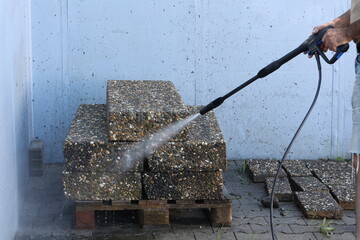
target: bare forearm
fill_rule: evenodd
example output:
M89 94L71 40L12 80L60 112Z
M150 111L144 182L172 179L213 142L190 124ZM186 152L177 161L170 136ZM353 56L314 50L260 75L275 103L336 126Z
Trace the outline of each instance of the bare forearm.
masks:
M336 28L341 28L348 27L350 24L350 10L347 11L339 17L335 19L331 22L329 23L332 25Z
M354 22L348 26L347 31L347 33L348 39L353 40L359 40L360 38L360 20L358 20Z

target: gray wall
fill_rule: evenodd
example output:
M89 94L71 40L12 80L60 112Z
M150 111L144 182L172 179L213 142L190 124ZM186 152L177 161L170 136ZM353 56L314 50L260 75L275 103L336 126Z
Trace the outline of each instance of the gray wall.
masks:
M18 225L18 219L19 209L24 199L24 194L28 177L28 148L32 130L31 115L31 74L30 63L31 59L30 54L30 5L29 1L13 0L15 1L0 1L0 50L1 54L0 63L0 121L1 125L0 132L0 157L1 161L0 174L0 224L1 228L0 235L0 239L8 240L13 239Z
M34 135L46 141L47 162L62 162L62 143L79 103L105 103L106 81L110 79L149 80L172 80L187 104L193 105L205 104L231 90L256 74L262 67L296 47L310 35L313 26L332 19L348 9L350 1L325 0L293 1L282 0L270 1L203 1L197 0L161 1L67 0L33 0L32 4L34 100ZM311 102L315 91L318 73L314 59L309 60L304 56L299 56L273 74L253 84L224 103L216 112L228 145L228 155L229 159L252 158L281 158L283 152ZM292 150L289 158L305 158L309 159L347 157L351 126L350 98L353 81L353 71L354 45L336 65L323 65L323 86L318 103Z

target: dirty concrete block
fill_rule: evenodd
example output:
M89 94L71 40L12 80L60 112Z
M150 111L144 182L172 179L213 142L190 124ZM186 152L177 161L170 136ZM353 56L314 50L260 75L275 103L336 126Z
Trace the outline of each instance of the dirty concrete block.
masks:
M214 171L210 172L163 172L157 173L149 172L143 173L143 187L145 195L149 200L156 199L178 200L185 199L197 200L210 199L221 199L222 193L222 171Z
M354 175L354 170L350 162L346 162L332 161L328 160L330 161L317 161L313 163L307 163L308 167L313 173L316 177L320 179L329 178L336 178L340 176L344 176L346 178L352 176L353 173Z
M143 167L143 161L142 157L138 158L136 154L130 158L127 153L128 150L133 148L138 143L124 142L109 142L107 138L106 121L106 106L102 104L97 104L93 105L89 104L80 105L69 129L68 134L64 142L64 156L66 160L66 169L69 171L115 171L119 172L126 171L142 171Z
M338 219L342 218L343 214L343 210L338 204L329 192L295 192L295 200L297 204L305 216L310 219L321 219L325 218L330 219Z
M354 210L356 204L355 200L356 194L355 195L356 188L355 184L349 184L345 185L333 184L334 185L329 185L329 186L331 193L335 199L344 210Z
M225 141L214 112L210 112L203 116L200 116L195 120L189 124L189 132L185 142L169 142L165 144L148 157L148 161L149 167L151 172L176 171L213 171L221 169L226 171L226 146ZM190 113L195 113L199 111L201 107L188 106Z
M336 185L334 184L342 185L346 185L351 184L355 182L355 175L353 176L350 175L345 173L344 175L340 175L342 174L336 170L333 170L339 174L336 176L331 176L333 175L332 173L326 174L321 175L326 177L318 177L320 181L326 185ZM319 174L316 175L319 176Z
M276 182L275 189L275 196L279 201L284 202L289 202L294 200L293 195L290 184L288 178L278 178ZM269 177L271 178L266 178L265 183L266 190L269 196L270 195L271 195L273 187L274 177Z
M290 181L294 190L297 191L317 192L329 192L329 188L321 182L315 177L311 176L307 177L292 177L291 176Z
M297 177L312 176L312 175L311 171L307 168L305 162L301 160L285 160L283 163L283 167L288 175L292 177Z
M276 174L279 165L279 161L275 160L266 160L252 159L248 159L250 160L246 160L246 169L248 170L249 174L250 177L253 182L265 182L265 179L269 177L274 177ZM279 177L287 177L286 172L282 169L281 168L279 175Z
M109 80L107 84L107 105L108 133L110 141L140 141L147 138L158 130L178 120L185 119L189 114L187 107L186 107L172 82L168 81L138 81L122 80L124 81ZM183 141L186 136L186 129L174 137L174 141Z
M140 200L142 196L142 192L141 173L137 172L128 172L120 174L116 172L77 172L63 171L63 183L65 196L70 199L82 201L89 200L114 200L112 201L121 200Z

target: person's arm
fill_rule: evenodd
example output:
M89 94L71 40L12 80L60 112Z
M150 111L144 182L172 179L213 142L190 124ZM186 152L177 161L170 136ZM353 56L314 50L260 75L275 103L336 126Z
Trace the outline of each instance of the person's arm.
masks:
M346 27L350 25L350 9L343 14L337 18L327 23L314 27L312 33L315 34L321 29L326 27L330 25L331 25L335 28L342 28Z
M341 45L349 42L356 39L360 39L360 20L354 22L354 23L350 24L350 9L344 13L344 14L330 22L314 27L312 33L315 34L321 29L327 26L332 25L334 28L328 30L324 35L322 40L323 42L322 47L323 51L327 51L329 49L336 52L336 48Z
M339 17L333 20L333 24L331 24L335 27L333 28L341 28L348 27L350 24L350 9L347 11Z
M358 20L354 22L347 27L347 32L348 38L352 39L350 40L355 40L360 39L360 20Z

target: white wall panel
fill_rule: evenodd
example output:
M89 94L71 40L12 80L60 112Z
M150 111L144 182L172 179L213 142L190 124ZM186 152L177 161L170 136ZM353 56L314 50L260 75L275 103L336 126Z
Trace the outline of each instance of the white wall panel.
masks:
M19 218L19 210L23 204L25 192L28 180L28 148L32 133L31 110L31 77L30 36L30 7L29 1L0 1L0 50L1 54L0 63L0 121L2 125L0 129L0 160L1 164L0 173L0 224L1 228L0 235L0 239L14 239L18 224Z
M78 105L82 103L105 103L107 79L154 80L172 80L187 104L205 104L226 93L253 76L264 66L300 45L310 34L313 26L332 19L348 9L349 2L319 0L306 2L272 1L198 1L183 0L175 1L128 1L62 0L56 1L34 0L32 5L34 12L33 16L34 96L35 135L44 139L47 145L47 161L62 161L62 142ZM247 158L280 158L284 149L287 145L310 104L315 92L318 74L314 59L309 60L306 56L299 56L271 75L258 81L226 101L216 112L228 144L228 157L232 159ZM311 159L345 157L349 140L351 118L350 101L353 73L354 44L346 55L332 67L323 63L323 85L318 103L293 148L290 158L307 158Z

